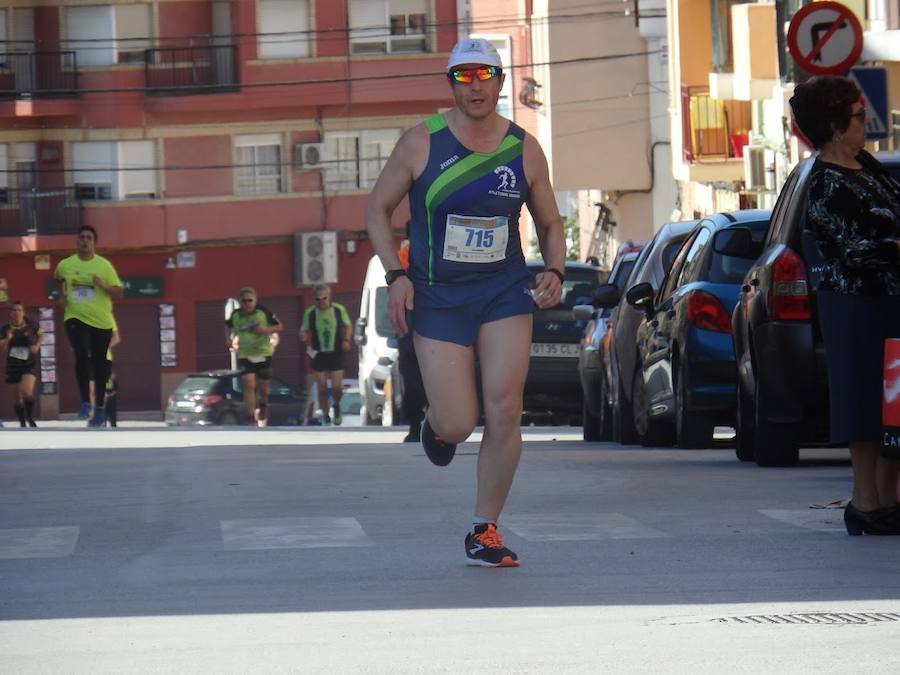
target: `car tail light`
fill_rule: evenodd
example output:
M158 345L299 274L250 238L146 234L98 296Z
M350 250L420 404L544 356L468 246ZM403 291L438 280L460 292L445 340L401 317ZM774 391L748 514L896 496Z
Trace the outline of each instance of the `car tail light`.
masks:
M702 291L694 291L689 293L686 299L688 321L697 328L709 331L731 333L731 318L721 301L712 294Z
M811 315L808 288L808 284L804 261L793 250L786 248L776 259L773 266L773 272L772 283L770 287L770 297L771 317L776 320L811 320Z
M216 394L210 394L202 397L197 403L208 406L211 406L216 404L223 400L223 396Z
M585 329L584 334L582 338L582 344L585 349L591 348L592 340L595 329L595 321L591 319L588 323ZM594 348L596 349L596 345Z

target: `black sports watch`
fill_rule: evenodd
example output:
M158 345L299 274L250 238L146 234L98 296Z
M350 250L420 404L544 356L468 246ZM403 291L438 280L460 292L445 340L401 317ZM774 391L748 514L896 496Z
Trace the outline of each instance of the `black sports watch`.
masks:
M564 283L565 279L564 275L560 270L553 268L545 268L545 272L554 274L559 278L560 283Z
M402 269L393 269L386 272L385 279L387 286L390 286L396 279L407 276L406 270Z

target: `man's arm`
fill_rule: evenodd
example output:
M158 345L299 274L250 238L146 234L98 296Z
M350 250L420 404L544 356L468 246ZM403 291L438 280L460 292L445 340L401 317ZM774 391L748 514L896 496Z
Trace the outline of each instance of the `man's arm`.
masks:
M547 270L554 269L564 275L565 269L566 243L562 219L559 213L550 181L547 160L537 141L530 135L526 135L523 150L526 177L529 181L529 196L527 204L534 222L543 260ZM537 275L536 295L535 300L540 308L552 307L560 302L562 286L560 279L553 273L545 272Z
M369 238L386 271L402 268L391 226L391 218L396 208L408 193L415 177L427 162L429 147L429 133L423 123L406 131L401 137L385 165L369 197L366 207L366 222ZM389 290L389 313L391 321L398 333L403 334L407 332L405 312L413 308L413 288L410 280L402 276L391 284Z

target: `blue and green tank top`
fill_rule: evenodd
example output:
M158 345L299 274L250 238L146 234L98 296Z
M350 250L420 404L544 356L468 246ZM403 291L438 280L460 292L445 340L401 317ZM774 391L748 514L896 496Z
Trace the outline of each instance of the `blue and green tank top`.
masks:
M424 302L428 306L461 304L487 287L499 290L528 276L519 235L519 219L522 206L528 198L528 188L523 165L524 130L512 122L497 149L489 153L474 152L465 147L451 131L443 115L439 114L424 121L431 137L429 156L424 171L413 183L410 193L410 262L409 275L416 287L416 303Z

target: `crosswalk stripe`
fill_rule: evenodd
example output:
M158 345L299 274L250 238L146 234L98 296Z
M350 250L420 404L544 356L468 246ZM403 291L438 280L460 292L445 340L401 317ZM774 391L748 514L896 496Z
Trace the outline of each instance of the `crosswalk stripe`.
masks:
M839 509L808 509L763 509L758 512L775 520L795 526L820 532L836 533L843 532L845 528L843 522L843 511Z
M59 558L68 556L73 552L79 538L80 528L76 526L58 526L50 527L6 529L0 530L0 559L7 560L44 558Z
M249 550L339 547L369 546L374 545L356 519L351 517L281 517L232 520L221 520L220 526L224 548L229 551Z
M603 513L601 514L520 514L503 517L500 522L501 530L505 528L526 540L536 542L563 541L592 541L608 539L639 539L667 537L662 531L645 525L634 519L619 513Z

